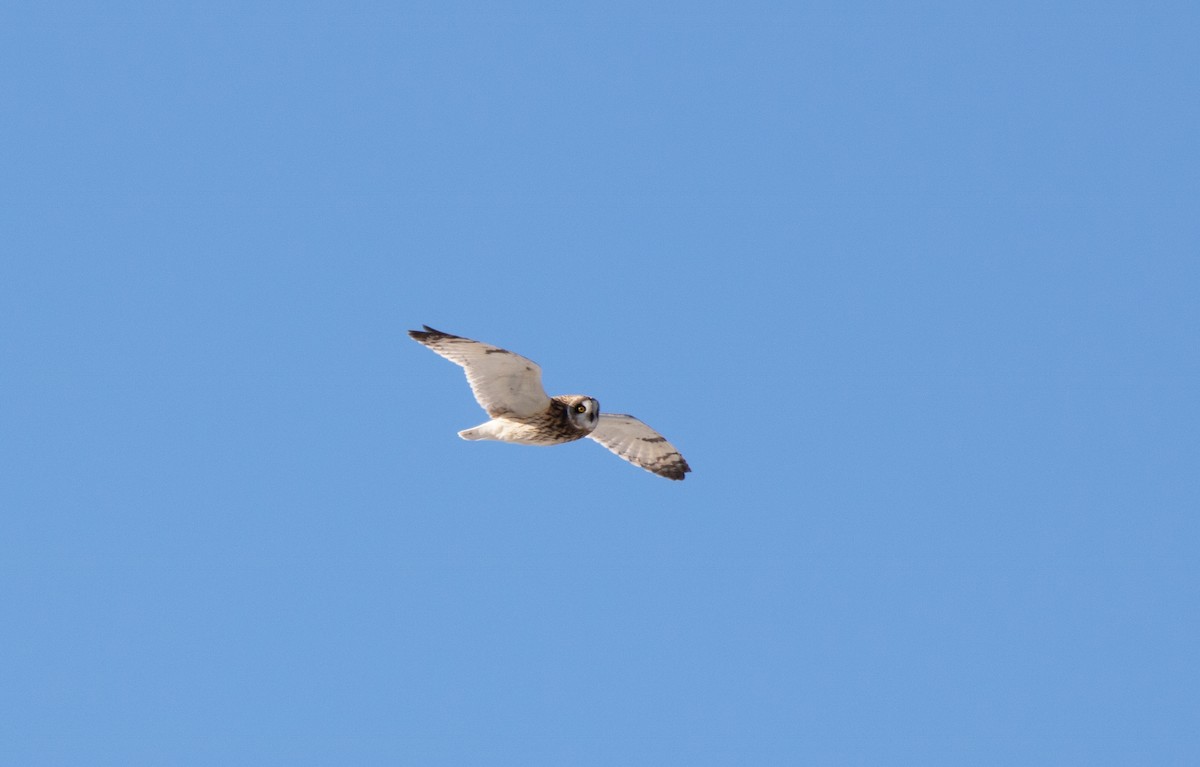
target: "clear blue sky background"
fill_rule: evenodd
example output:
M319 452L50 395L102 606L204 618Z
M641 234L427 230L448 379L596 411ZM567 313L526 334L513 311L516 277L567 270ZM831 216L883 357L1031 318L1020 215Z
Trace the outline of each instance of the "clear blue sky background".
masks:
M6 4L0 22L0 763L18 765L773 764L1196 764L1200 759L1200 403L1200 12L1194 2L477 4L168 3ZM422 323L508 347L541 363L551 393L584 392L649 422L677 443L695 470L683 484L645 474L587 441L550 450L460 441L454 432L482 421L459 370L404 336Z

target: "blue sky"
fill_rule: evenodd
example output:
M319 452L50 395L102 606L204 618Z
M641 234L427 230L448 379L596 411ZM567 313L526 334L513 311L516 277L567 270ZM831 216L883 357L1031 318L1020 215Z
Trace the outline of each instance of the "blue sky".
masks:
M959 3L434 4L40 3L0 10L0 607L0 762L25 765L612 764L1195 764L1200 757L1200 522L1200 308L1200 15L1194 3ZM583 392L652 423L681 449L695 471L681 484L640 472L588 441L548 450L462 441L454 433L484 420L458 369L406 338L421 323L507 347L540 362L550 393Z

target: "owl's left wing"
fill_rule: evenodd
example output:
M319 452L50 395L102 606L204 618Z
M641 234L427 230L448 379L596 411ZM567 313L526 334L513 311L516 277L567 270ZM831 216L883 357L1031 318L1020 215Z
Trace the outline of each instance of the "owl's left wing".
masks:
M682 480L691 469L680 453L662 436L640 420L629 415L601 413L597 427L588 436L622 458L658 475L674 480Z
M494 418L508 415L529 416L547 409L551 403L542 386L540 367L529 359L498 347L435 330L426 325L423 331L409 331L410 337L463 368L477 402Z

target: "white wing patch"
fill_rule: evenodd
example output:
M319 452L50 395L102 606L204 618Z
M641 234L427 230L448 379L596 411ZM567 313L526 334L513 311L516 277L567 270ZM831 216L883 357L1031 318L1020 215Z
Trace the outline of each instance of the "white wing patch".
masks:
M683 480L685 474L691 471L685 459L665 438L637 418L629 415L601 413L597 427L588 436L622 458L651 472L673 480Z
M550 400L542 387L540 366L526 358L498 347L434 330L426 325L423 331L409 331L410 336L436 353L463 367L477 402L493 418L511 415L527 417L546 410L550 405Z

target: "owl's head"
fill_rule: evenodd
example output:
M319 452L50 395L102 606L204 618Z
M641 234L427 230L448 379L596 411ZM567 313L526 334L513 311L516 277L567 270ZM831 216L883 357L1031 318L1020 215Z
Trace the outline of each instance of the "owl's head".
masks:
M576 428L582 431L590 433L596 427L600 413L599 403L596 399L581 395L565 397L564 401L568 421Z

